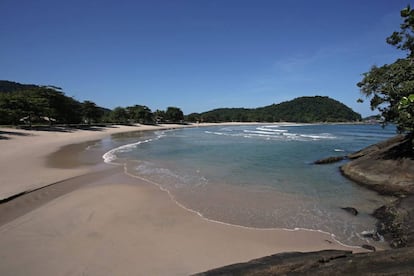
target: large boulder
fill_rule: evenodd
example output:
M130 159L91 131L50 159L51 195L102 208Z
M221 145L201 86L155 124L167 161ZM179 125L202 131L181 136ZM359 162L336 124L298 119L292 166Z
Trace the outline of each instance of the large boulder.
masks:
M346 156L333 156L331 157L325 158L314 161L314 164L320 165L325 164L329 164L338 162L343 160L347 158Z
M341 170L344 175L354 181L378 192L382 194L396 195L407 194L414 194L414 158L412 136L408 135L399 135L383 142L373 145L353 154L349 154L348 158L353 160L342 166Z
M379 220L376 224L377 232L381 237L382 235L392 248L397 248L401 247L414 246L414 196L412 195L407 197L401 198L389 204L383 206L374 211L373 216Z
M296 252L278 254L254 260L244 263L235 264L211 270L197 275L209 276L228 275L249 275L253 276L266 275L413 275L414 267L414 248L410 247L392 250L353 254L349 251L327 250L315 252L302 253Z

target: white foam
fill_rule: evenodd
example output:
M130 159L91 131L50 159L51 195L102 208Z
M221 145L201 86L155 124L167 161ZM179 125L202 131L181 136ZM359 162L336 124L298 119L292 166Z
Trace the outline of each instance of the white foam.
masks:
M117 159L116 153L119 152L129 152L136 148L139 145L144 143L148 143L159 139L165 136L164 132L160 132L155 138L151 138L133 143L128 144L120 146L116 148L112 149L104 154L102 157L103 158L105 163L111 163L115 160Z
M242 225L229 223L213 219L207 217L202 213L186 206L177 200L170 190L164 187L159 183L144 177L129 173L126 164L124 164L124 173L130 176L144 181L152 184L158 187L162 191L166 192L172 201L180 207L189 212L193 213L197 215L201 218L212 223L224 225L237 228L254 230L261 231L270 231L281 230L293 232L300 231L316 232L321 233L328 236L337 243L345 247L352 248L361 248L360 246L348 245L338 240L335 234L322 230L296 227L292 229L293 228L276 227L268 228L264 228L245 226Z
M270 135L274 135L275 134L274 132L266 131L256 131L248 130L244 130L245 133L260 134Z
M335 139L336 137L329 134L302 134L299 136L306 138L310 138L315 140L324 139Z
M213 134L222 136L225 135L223 136L229 135L224 133L218 132L205 131L205 133L209 134Z
M285 129L278 129L263 127L259 127L255 129L268 132L274 132L278 133L287 132L289 131Z

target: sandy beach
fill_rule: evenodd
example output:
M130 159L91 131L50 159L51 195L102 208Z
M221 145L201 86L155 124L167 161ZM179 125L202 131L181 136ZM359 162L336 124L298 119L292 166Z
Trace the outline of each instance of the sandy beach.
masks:
M358 248L350 248L337 243L329 234L312 231L265 230L251 229L211 222L177 205L167 194L154 185L126 175L122 167L103 164L101 156L92 156L89 162L83 163L72 158L77 148L68 146L100 139L116 133L183 127L176 125L159 126L121 126L92 130L81 130L54 132L44 131L29 131L10 129L0 129L0 172L0 198L4 201L0 206L0 275L188 275L236 262L241 262L271 254L290 251L312 251L326 249L336 249L362 251ZM34 191L14 199L4 200L26 191Z

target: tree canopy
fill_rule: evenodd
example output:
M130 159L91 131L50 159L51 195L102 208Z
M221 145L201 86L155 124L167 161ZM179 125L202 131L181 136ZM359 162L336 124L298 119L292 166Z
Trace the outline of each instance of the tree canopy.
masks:
M180 108L176 107L168 107L165 113L165 120L168 122L172 122L179 123L183 121L184 119L184 115Z
M363 95L370 99L370 105L372 110L378 109L380 111L385 123L390 122L395 123L400 131L408 131L412 132L414 129L414 52L414 10L409 6L401 11L401 15L403 22L400 26L400 30L395 32L385 40L387 43L407 53L407 57L398 59L392 64L386 64L380 67L373 66L370 71L363 74L363 79L357 84L360 88Z
M157 122L181 122L184 118L183 112L177 107L168 107L166 111L158 110L154 113L146 105L133 105L125 107L117 107L111 110L101 107L92 101L87 100L82 103L72 97L66 96L60 87L50 85L46 86L42 86L30 84L22 84L10 81L0 81L0 124L4 125L37 124L85 124L108 123L129 124L134 123L149 124L153 124Z
M38 121L51 123L53 121L57 121L61 123L78 123L82 120L82 116L81 112L82 104L73 98L66 96L63 92L55 90L55 88L47 86L23 85L14 82L0 81L0 89L1 87L0 98L0 124L18 124L24 122L32 123ZM6 89L10 84L10 90Z
M314 122L342 122L357 121L361 120L361 116L345 105L335 100L328 97L318 96L312 97L300 97L293 100L258 108L251 109L243 108L226 108L216 109L202 113L192 113L187 116L187 121L218 122L227 122L231 121L244 122L280 122L278 121L311 123Z
M80 102L73 98L65 95L61 88L53 86L26 85L8 81L0 81L0 124L6 125L33 124L98 124L103 123L126 124L140 123L144 124L167 123L181 123L185 119L190 122L277 122L281 121L298 122L347 122L360 120L361 116L345 105L328 97L317 96L313 97L301 97L290 101L258 108L249 109L245 108L221 108L202 113L192 113L185 117L182 110L177 107L171 106L164 110L151 111L149 107L137 104L125 107L120 106L110 110L99 106L93 102L88 100ZM401 108L407 111L411 110L409 105L411 98L407 98Z

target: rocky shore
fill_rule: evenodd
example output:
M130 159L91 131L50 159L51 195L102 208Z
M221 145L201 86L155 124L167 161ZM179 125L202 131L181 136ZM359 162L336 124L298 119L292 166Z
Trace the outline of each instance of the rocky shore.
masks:
M235 264L197 274L197 276L252 275L256 276L265 275L345 275L412 275L414 266L414 247L397 249L391 251L393 252L384 251L369 253L363 253L353 254L349 251L328 250L306 253L294 252L278 254L254 260L244 263Z
M373 238L383 237L389 243L392 248L398 248L414 245L414 160L413 135L398 135L388 140L374 145L347 156L351 161L341 167L341 172L347 177L359 184L376 191L381 194L396 196L398 199L391 203L381 207L374 211L373 216L378 219L377 225L377 231L373 234Z
M245 263L236 264L208 271L197 275L368 275L412 275L414 270L414 155L413 134L410 135L398 135L386 141L373 145L355 153L346 156L329 158L316 161L315 164L326 164L347 159L351 160L340 168L343 175L357 183L385 195L391 195L397 198L394 202L383 206L374 211L372 215L378 219L375 233L367 233L367 237L375 239L384 239L393 249L368 253L354 253L347 251L328 250L306 253L295 252L278 254L258 259Z
M412 135L399 135L386 141L373 145L362 150L347 156L351 161L341 167L341 171L345 176L358 183L381 194L402 196L414 193L414 159L413 152Z

